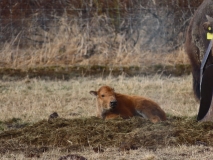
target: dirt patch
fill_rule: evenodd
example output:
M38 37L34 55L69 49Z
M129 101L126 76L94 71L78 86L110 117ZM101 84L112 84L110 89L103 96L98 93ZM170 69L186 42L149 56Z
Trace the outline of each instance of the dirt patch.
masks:
M26 77L31 78L35 78L37 77L47 79L63 79L67 80L74 77L85 76L108 76L110 75L115 76L124 75L129 76L148 75L152 75L159 74L166 75L179 76L186 75L190 74L191 70L191 68L189 64L166 65L159 64L157 65L152 65L143 67L135 66L113 66L115 67L107 66L94 65L92 66L65 66L67 67L57 66L41 67L25 69L2 68L0 68L0 79L5 80L14 80L21 79Z
M64 151L71 150L80 150L84 147L116 147L120 148L124 146L124 144L130 149L136 149L139 147L143 147L154 150L160 147L171 146L175 146L183 144L190 145L198 145L213 146L212 132L213 124L209 122L204 122L200 123L196 122L194 117L192 118L169 117L167 121L155 124L152 123L140 117L135 117L127 120L119 119L104 121L101 119L94 117L89 118L67 119L57 118L49 120L43 120L34 124L18 129L11 129L0 133L0 153L4 154L9 151L25 151L27 154L37 152L44 152L51 148L57 147Z

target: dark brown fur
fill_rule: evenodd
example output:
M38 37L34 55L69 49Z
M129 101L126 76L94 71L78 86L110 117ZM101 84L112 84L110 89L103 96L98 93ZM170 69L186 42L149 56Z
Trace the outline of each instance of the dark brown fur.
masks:
M108 86L103 86L97 91L90 91L91 94L96 96L97 98L97 116L106 119L110 119L115 118L119 116L125 119L128 118L135 116L141 116L148 119L154 123L157 122L166 120L166 115L165 113L160 107L157 103L147 98L139 96L133 96L121 94L114 91L115 90ZM116 101L116 106L112 108L110 105L110 102L113 102Z
M213 0L204 0L203 2L198 8L190 22L187 32L186 36L185 49L188 56L190 60L192 68L193 82L193 89L195 94L198 99L200 99L200 66L206 50L210 41L208 40L207 39L207 35L206 37L208 27L212 27L213 29L213 21L211 22L207 19L207 15L211 17L213 17ZM213 61L212 54L211 52L209 59L207 63L207 65L211 64Z

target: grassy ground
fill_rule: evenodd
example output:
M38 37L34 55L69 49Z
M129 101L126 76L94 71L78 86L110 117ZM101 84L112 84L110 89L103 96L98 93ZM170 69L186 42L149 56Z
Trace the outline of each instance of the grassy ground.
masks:
M0 155L2 160L9 159L59 159L59 157L71 154L78 154L90 159L186 159L195 158L200 159L201 156L212 151L212 142L210 138L212 125L208 124L200 125L194 120L198 110L198 104L195 100L192 92L191 75L186 75L189 71L189 63L184 51L180 49L172 53L155 53L145 52L141 53L140 45L131 46L126 40L124 36L110 32L106 36L100 31L91 36L89 31L82 33L77 24L70 24L62 17L61 22L61 26L53 40L40 47L32 46L28 48L15 48L13 42L5 43L0 51L1 58L0 59L0 113ZM142 119L120 120L105 122L100 119L94 119L95 113L95 98L90 95L88 91L97 89L103 85L109 85L115 88L116 91L126 94L142 95L150 98L159 103L161 107L167 114L169 118L168 122L153 125L148 121ZM59 118L52 122L47 121L49 117L54 112L59 113ZM87 71L81 68L93 68L92 72L86 75ZM97 28L101 28L95 19L93 21ZM114 72L112 68L116 66L118 71ZM170 76L175 75L180 76L184 72L184 76L178 77ZM105 151L102 153L96 153L100 149ZM123 151L125 146L127 142L127 151ZM72 30L78 36L71 34ZM97 21L105 18L99 17ZM76 70L70 70L74 66ZM179 115L182 118L174 118ZM64 80L54 79L56 77ZM94 76L94 72L99 74ZM197 130L192 130L194 126ZM93 148L98 146L98 150ZM54 30L49 33L55 33ZM142 76L133 76L138 74ZM199 132L203 129L202 134ZM90 135L90 139L86 138ZM125 73L121 74L123 70ZM192 138L189 137L193 134ZM127 69L121 67L127 67Z
M212 125L204 123L200 124L194 121L198 110L198 104L195 100L192 92L191 75L179 77L167 77L159 75L127 77L121 75L117 78L109 76L105 78L101 77L94 78L90 77L84 77L74 78L67 81L55 80L54 81L38 79L27 79L16 81L0 81L0 91L1 95L0 100L0 119L1 123L0 140L4 146L0 147L2 160L9 159L59 159L59 157L71 154L75 154L80 155L88 159L142 159L146 160L155 159L209 159L213 158L212 151L213 150L211 140L207 138L212 135L211 131ZM33 143L42 141L43 132L47 132L45 135L50 138L53 132L63 136L64 126L69 125L66 129L66 133L75 133L74 130L69 131L68 128L72 129L72 125L78 119L85 121L83 126L79 123L82 128L81 132L89 132L87 124L95 114L95 100L89 91L98 89L101 85L109 85L115 88L117 92L128 94L142 95L150 98L156 101L165 111L170 118L167 122L157 125L152 125L150 122L141 120L122 122L122 120L111 122L112 124L126 126L130 125L135 129L129 130L127 135L119 131L115 132L114 136L118 138L117 140L122 142L119 137L126 136L129 141L132 134L134 140L141 141L136 148L130 146L125 152L113 141L105 139L107 145L99 146L99 150L103 149L103 153L97 153L94 148L95 143L92 140L85 145L81 145L76 149L74 144L66 148L45 144L32 147ZM60 127L48 130L49 126L45 127L44 125L52 112L57 112L62 119L56 120L52 125L57 127L56 123L60 124ZM91 121L92 126L100 133L93 136L101 136L105 135L100 128L104 123L100 120L95 120L96 122ZM26 148L27 140L30 135L34 135L34 141L31 139L28 149ZM44 126L43 131L38 130L37 126ZM67 142L68 143L74 143L74 137ZM207 141L203 140L198 136L205 137ZM154 147L149 144L157 142ZM177 119L173 116L183 117ZM79 132L77 137L83 133Z
M117 92L128 94L142 95L150 98L158 102L163 109L169 114L180 116L192 116L196 114L198 105L194 99L191 87L191 76L177 77L163 77L160 75L153 75L155 76L133 77L128 77L120 76L116 78L111 77L101 78L95 78L81 77L65 81L55 80L57 81L50 81L35 79L28 79L17 81L0 81L0 90L1 94L0 101L0 108L1 112L0 119L3 120L14 117L33 122L47 118L54 111L59 113L63 118L69 118L95 116L95 100L89 93L90 90L96 90L103 85L109 85L115 88Z
M213 155L212 154L213 149L208 147L198 146L190 146L182 145L184 146L172 147L160 148L155 151L148 150L144 148L140 148L137 150L132 150L128 152L118 152L118 150L114 148L110 148L108 149L103 153L96 153L91 149L86 149L85 148L83 152L68 152L64 153L65 155L72 154L77 154L82 156L88 159L97 160L114 160L112 159L119 160L183 160L181 159L188 160L198 160L202 159L207 160L212 159ZM59 159L62 153L56 149L55 149L47 153L45 153L39 158L34 157L32 158L28 157L28 158L23 154L16 154L4 155L0 158L3 160L8 159L19 159L17 160L26 159L44 159L51 160L49 159L55 160Z
M110 17L101 14L92 18L89 22L81 22L67 18L68 13L59 13L60 17L52 16L56 18L58 28L52 27L48 31L32 21L34 14L30 17L25 17L23 24L31 24L14 37L1 45L0 56L0 160L14 159L18 160L27 159L37 159L56 160L62 156L74 154L81 155L88 159L104 159L131 160L180 159L213 159L212 123L197 123L195 119L199 105L195 100L192 90L192 77L189 73L189 62L182 48L171 53L151 52L142 52L141 43L147 40L142 35L138 41L137 37L138 33L114 33L117 22L113 25ZM143 119L138 119L105 121L95 118L95 98L90 95L88 91L97 89L103 85L110 85L119 93L139 95L151 98L158 103L168 116L168 121L157 124L153 124ZM22 2L17 2L6 16L18 17L26 14L17 14ZM48 121L49 116L56 111L60 117L52 121ZM28 44L26 39L21 39L23 35L32 41ZM14 29L22 24L14 23ZM113 67L118 67L116 72L111 71ZM5 17L3 24L10 19ZM89 67L94 69L87 74ZM120 74L120 70L124 70L125 74ZM184 72L184 76L178 77L172 75L180 76ZM4 1L5 7L8 1ZM99 74L94 76L94 72ZM133 76L138 74L142 76Z

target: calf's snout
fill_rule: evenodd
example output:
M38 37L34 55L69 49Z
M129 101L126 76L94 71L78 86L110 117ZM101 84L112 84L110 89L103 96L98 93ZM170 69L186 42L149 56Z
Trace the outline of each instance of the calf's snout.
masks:
M111 101L110 102L110 106L112 109L116 107L117 103L117 101L115 100Z

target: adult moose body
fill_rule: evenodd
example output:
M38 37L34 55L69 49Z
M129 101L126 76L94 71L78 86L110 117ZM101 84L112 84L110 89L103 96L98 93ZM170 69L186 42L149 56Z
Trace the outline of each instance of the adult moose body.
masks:
M190 22L187 32L186 38L185 49L188 56L190 60L192 66L193 84L193 89L196 96L199 101L200 98L200 69L202 60L204 56L205 52L208 47L210 40L207 39L207 32L213 32L213 18L210 17L213 17L213 0L204 0L203 2L198 8ZM213 57L212 59L213 53L212 55L213 50L212 50L208 59L207 66L213 63Z
M192 66L193 84L193 88L195 95L200 102L200 107L198 115L197 120L212 120L213 116L213 105L212 101L213 83L211 80L213 75L212 70L213 72L213 52L212 45L206 64L205 62L204 70L204 74L201 73L201 63L204 57L206 51L210 43L211 37L207 39L207 33L213 33L213 0L204 0L203 2L198 8L190 22L187 32L186 39L185 47L186 53L187 53L190 60ZM201 79L202 80L202 84L200 86ZM200 79L200 77L204 78Z

